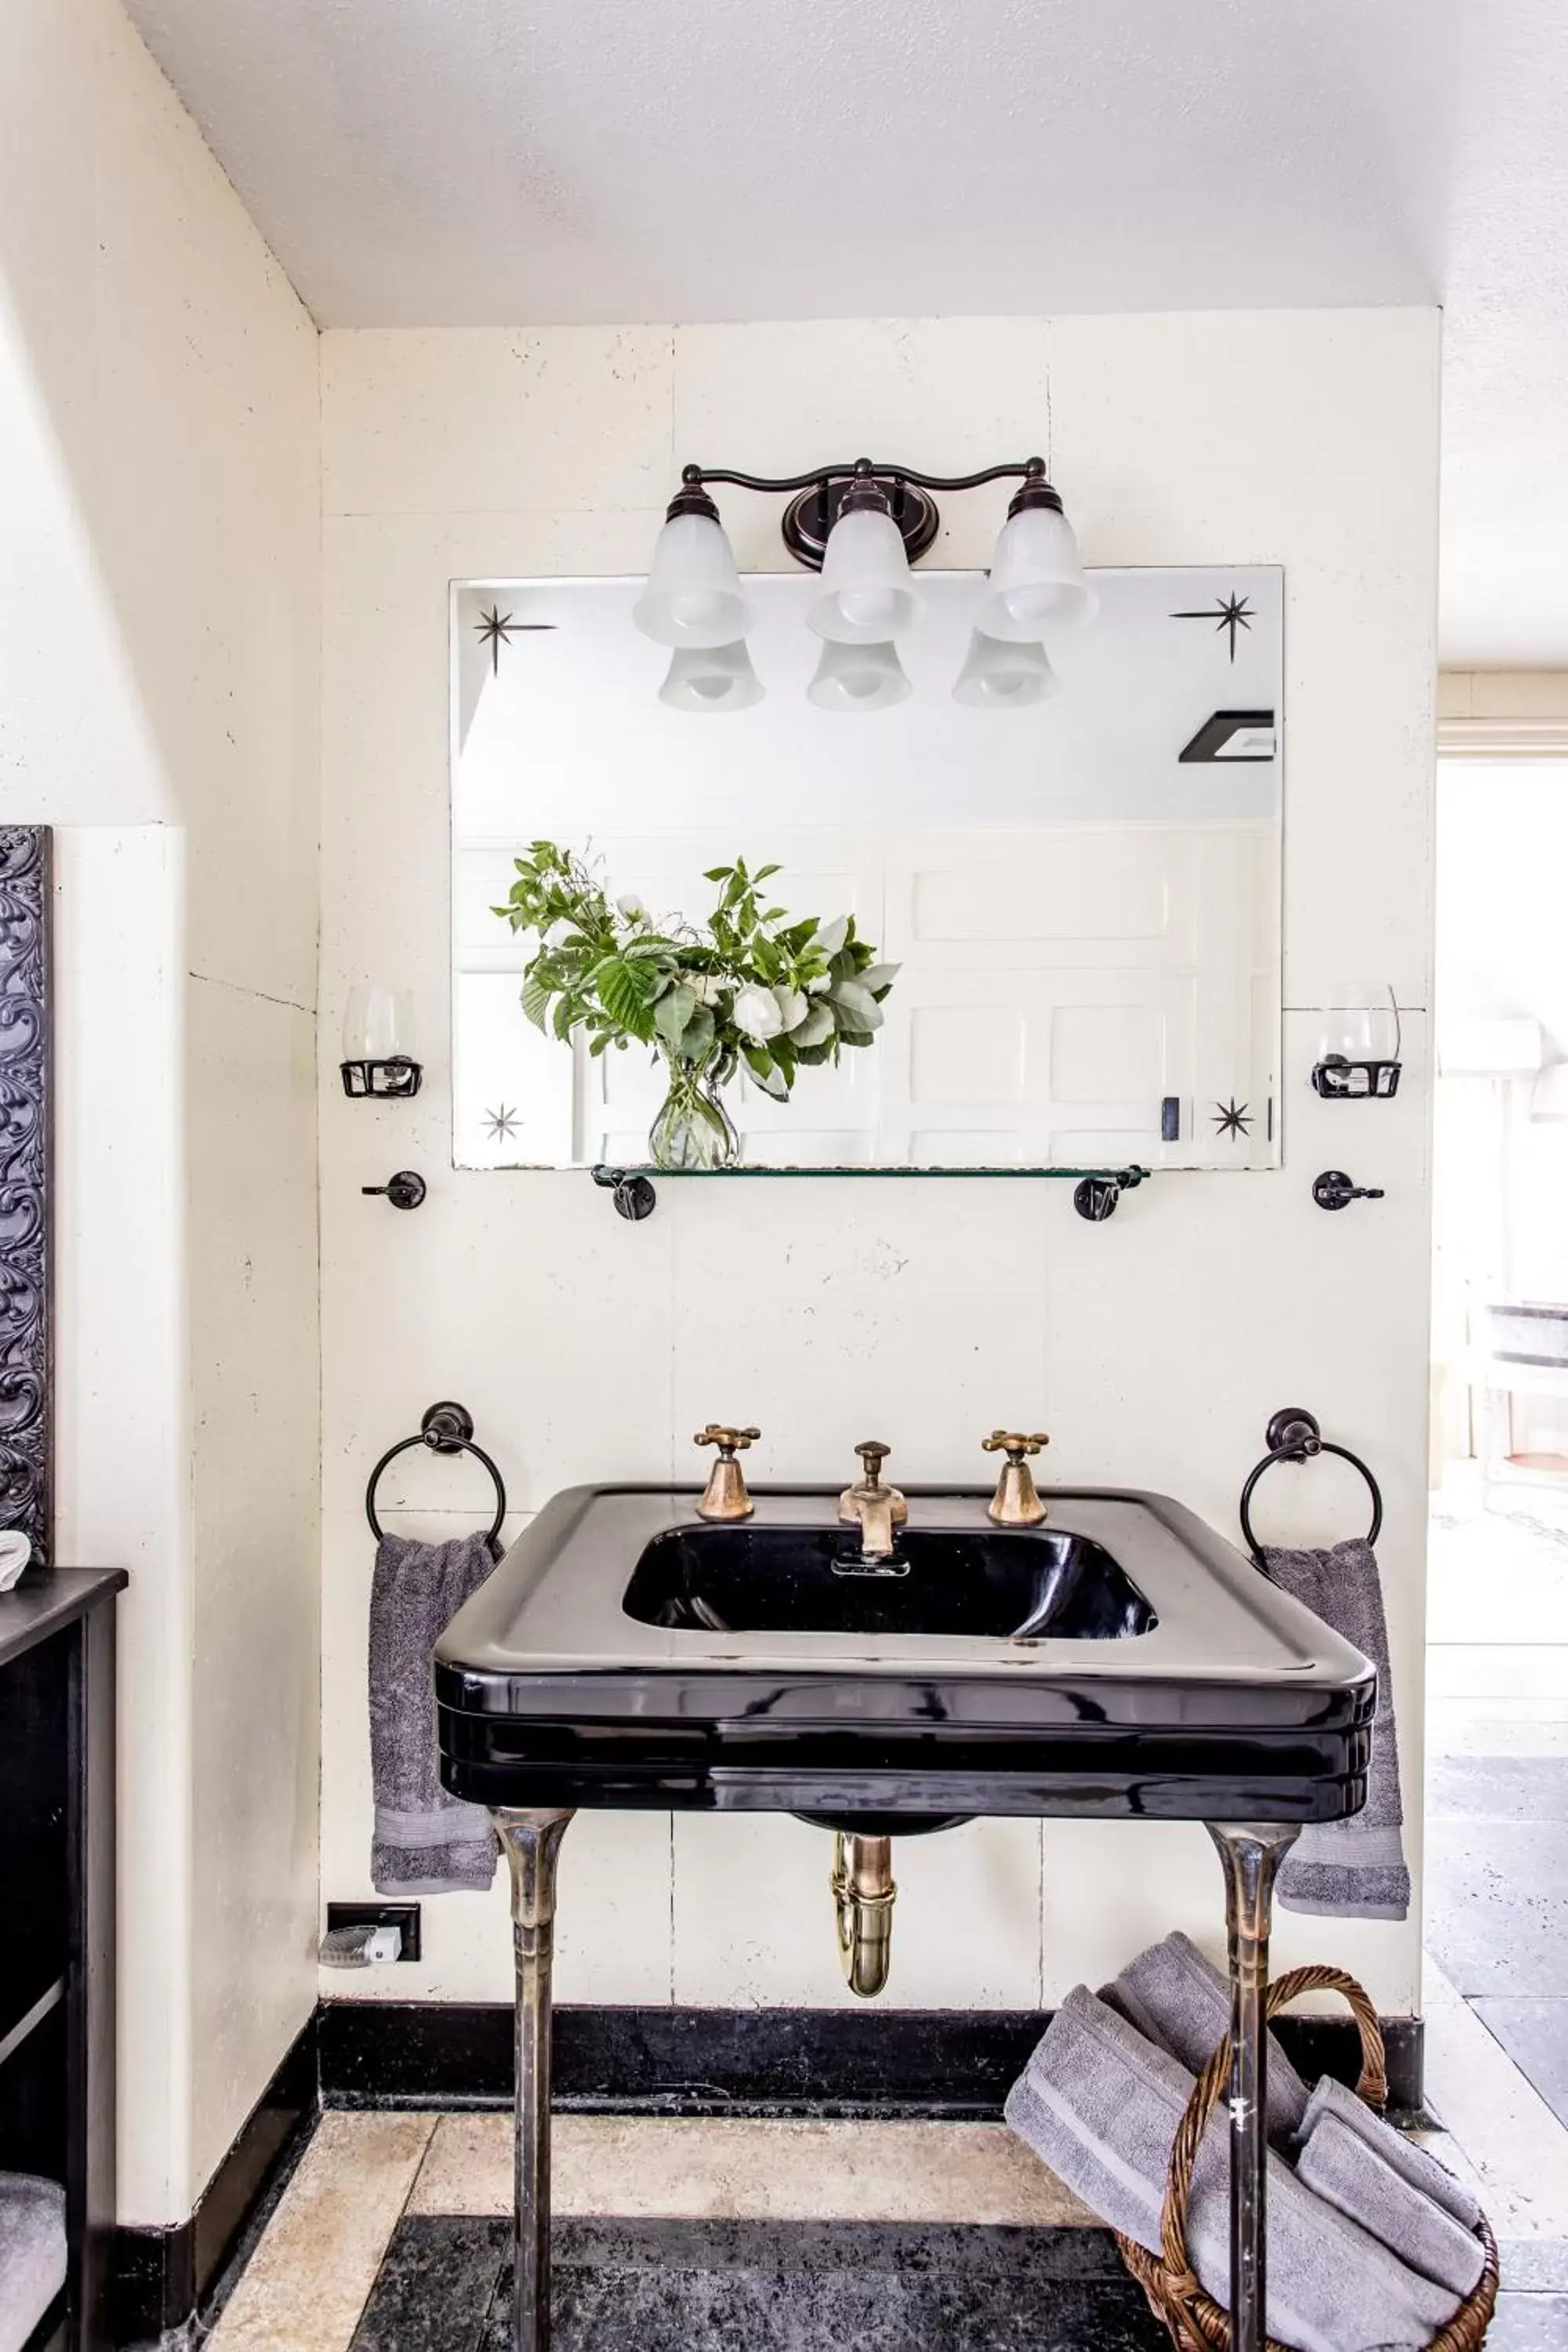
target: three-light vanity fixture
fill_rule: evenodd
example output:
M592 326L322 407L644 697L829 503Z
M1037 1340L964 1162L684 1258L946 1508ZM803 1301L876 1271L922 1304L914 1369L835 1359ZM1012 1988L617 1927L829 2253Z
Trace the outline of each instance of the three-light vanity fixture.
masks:
M708 484L722 483L764 493L793 494L780 526L786 549L822 579L805 618L824 644L807 698L824 710L874 710L901 702L912 692L896 646L921 608L910 565L932 544L941 521L932 491L959 491L1007 478L1020 482L999 535L964 662L952 690L956 700L977 708L1016 709L1043 700L1057 684L1044 643L1047 635L1091 618L1098 601L1084 575L1073 531L1038 457L952 478L863 459L782 478L688 465L657 543L649 578L633 611L637 628L673 652L659 699L680 711L716 712L749 708L764 694L744 642L753 614Z

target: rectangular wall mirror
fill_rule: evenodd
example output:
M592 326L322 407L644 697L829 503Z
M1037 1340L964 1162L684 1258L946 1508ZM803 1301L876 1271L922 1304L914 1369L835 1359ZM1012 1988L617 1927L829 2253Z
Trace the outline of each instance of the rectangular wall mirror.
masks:
M668 1076L646 1044L594 1055L584 1036L563 1043L523 1016L519 985L537 940L501 920L519 853L549 840L587 862L611 900L636 898L665 934L704 924L719 894L707 868L777 866L763 893L791 921L849 916L879 962L899 966L870 1045L796 1072L790 1099L773 1100L742 1063L722 1089L746 1169L1024 1172L1066 1167L1259 1168L1277 1163L1280 965L1283 575L1274 568L1098 570L1099 616L1049 646L1058 687L1028 708L973 708L954 700L983 574L919 573L923 612L898 649L912 691L888 709L825 711L805 697L823 645L806 625L814 575L747 576L757 615L748 642L763 698L721 713L670 709L658 698L670 656L633 625L641 580L616 578L463 582L452 590L452 869L454 1162L467 1168L645 1166Z

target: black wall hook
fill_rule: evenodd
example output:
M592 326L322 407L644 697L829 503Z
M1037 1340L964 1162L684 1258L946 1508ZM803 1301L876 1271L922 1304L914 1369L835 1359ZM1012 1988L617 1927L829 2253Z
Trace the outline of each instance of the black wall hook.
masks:
M394 1207L405 1211L416 1209L426 1199L427 1188L426 1181L416 1171L403 1171L395 1173L384 1186L362 1186L362 1192L368 1197L386 1197Z
M1149 1171L1138 1166L1131 1166L1121 1171L1087 1174L1076 1184L1073 1194L1073 1205L1079 1215L1089 1222L1103 1222L1113 1214L1124 1192L1133 1190L1145 1180Z
M1325 1210L1339 1211L1355 1200L1378 1200L1385 1197L1383 1188L1358 1186L1342 1171L1325 1171L1315 1179L1312 1185L1312 1196L1317 1205Z
M630 1222L639 1222L651 1215L657 1204L657 1194L654 1185L646 1175L600 1164L594 1167L591 1171L595 1185L611 1192L615 1208L621 1217Z

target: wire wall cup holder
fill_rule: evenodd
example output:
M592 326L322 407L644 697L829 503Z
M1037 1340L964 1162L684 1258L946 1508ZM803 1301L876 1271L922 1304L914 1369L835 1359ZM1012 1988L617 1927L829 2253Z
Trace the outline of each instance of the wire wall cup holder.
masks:
M1325 1055L1310 1071L1311 1087L1325 1100L1388 1099L1396 1094L1403 1065L1399 1059L1352 1060L1338 1054Z
M1402 1023L1395 992L1392 985L1387 989L1388 1007L1367 1005L1365 1034L1350 1042L1370 1044L1372 1014L1393 1019L1393 1055L1348 1055L1340 1051L1325 1051L1312 1067L1310 1079L1314 1090L1322 1100L1387 1100L1397 1093L1402 1067Z
M408 1099L420 1093L424 1066L409 1056L398 1055L384 1059L353 1059L341 1062L340 1070L344 1094L351 1098Z
M433 1404L423 1415L419 1433L393 1445L379 1458L367 1481L365 1506L369 1527L379 1544L384 1533L376 1514L376 1490L382 1475L395 1459L417 1445L443 1454L470 1454L489 1472L495 1487L495 1513L487 1535L492 1549L496 1547L508 1508L506 1487L500 1469L490 1455L474 1441L474 1419L463 1405L448 1400Z

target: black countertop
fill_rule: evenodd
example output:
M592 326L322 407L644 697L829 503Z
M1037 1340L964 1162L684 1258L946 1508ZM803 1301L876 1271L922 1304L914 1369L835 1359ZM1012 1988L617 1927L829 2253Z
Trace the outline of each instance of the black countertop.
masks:
M127 1586L130 1578L123 1569L58 1569L46 1571L41 1579L0 1594L0 1666L19 1655Z

